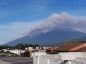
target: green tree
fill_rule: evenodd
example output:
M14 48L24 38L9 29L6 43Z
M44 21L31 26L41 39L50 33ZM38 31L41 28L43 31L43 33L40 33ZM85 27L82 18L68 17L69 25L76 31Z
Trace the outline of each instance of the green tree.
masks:
M24 45L22 44L17 44L15 47L15 48L20 49L24 49Z
M25 49L26 48L30 46L27 44L24 45Z

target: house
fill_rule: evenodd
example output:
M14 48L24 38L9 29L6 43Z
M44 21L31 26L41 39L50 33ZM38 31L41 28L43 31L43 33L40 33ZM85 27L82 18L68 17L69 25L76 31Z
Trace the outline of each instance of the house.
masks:
M67 43L69 44L64 44L62 47L58 48L58 51L62 51L73 52L86 52L86 43Z
M6 50L8 51L15 54L20 55L22 55L20 54L26 52L23 50L13 49L11 50Z
M67 43L63 45L63 46L55 48L48 48L47 51L53 52L51 51L56 52L54 51L59 52L86 52L86 43Z
M85 42L83 43L67 43L60 47L50 48L47 49L48 52L58 52L54 54L48 54L44 52L39 53L41 52L35 53L34 52L33 60L33 64L86 64L86 43ZM78 60L77 61L77 59L78 59Z

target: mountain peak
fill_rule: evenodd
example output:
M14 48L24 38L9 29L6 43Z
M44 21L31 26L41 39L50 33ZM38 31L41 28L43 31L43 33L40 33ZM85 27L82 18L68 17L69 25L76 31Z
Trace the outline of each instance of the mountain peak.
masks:
M15 45L20 43L24 43L22 44L26 43L31 44L36 44L34 43L44 45L48 45L52 46L49 44L53 44L58 43L63 44L59 42L61 42L69 40L76 39L86 36L86 34L85 34L81 32L75 31L76 30L66 29L67 30L63 29L56 28L52 30L45 33L41 32L41 30L34 31L33 30L32 35L27 35L21 38L15 40L8 43L6 44L9 45Z

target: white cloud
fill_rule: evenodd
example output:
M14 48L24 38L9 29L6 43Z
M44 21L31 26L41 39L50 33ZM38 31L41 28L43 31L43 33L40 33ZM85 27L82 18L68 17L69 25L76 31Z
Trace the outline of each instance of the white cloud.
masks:
M34 30L39 30L39 34L40 32L45 33L57 27L62 28L69 28L82 32L86 33L86 18L84 17L73 16L65 12L59 14L55 13L51 15L46 19L42 20L44 21L36 22L23 22L19 21L21 22L16 22L3 25L0 25L0 44L8 42L16 39L24 36L28 34L28 35L32 35L31 34L30 32Z

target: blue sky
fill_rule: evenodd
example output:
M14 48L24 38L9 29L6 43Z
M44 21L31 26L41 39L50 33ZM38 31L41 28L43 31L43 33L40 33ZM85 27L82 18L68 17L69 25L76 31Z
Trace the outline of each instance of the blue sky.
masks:
M28 21L33 21L45 18L49 15L53 13L57 13L65 11L71 13L69 14L78 15L86 15L86 11L85 13L86 9L86 0L0 0L0 15L1 13L0 18L1 23L7 23L17 21L25 21L23 22Z
M54 13L58 13L65 12L69 13L70 15L77 16L86 16L86 0L0 0L0 43L2 44L15 39L20 37L21 34L24 34L28 32L27 29L29 30L31 29L26 27L27 23L29 23L30 26L27 26L29 27L38 23L38 22L42 22L40 21L49 18L47 17ZM23 27L26 29L23 33L22 31ZM24 23L25 27L23 26L20 25L23 25ZM14 28L11 28L12 26ZM17 36L14 35L16 34ZM8 28L9 26L10 28ZM13 31L15 32L12 32Z

